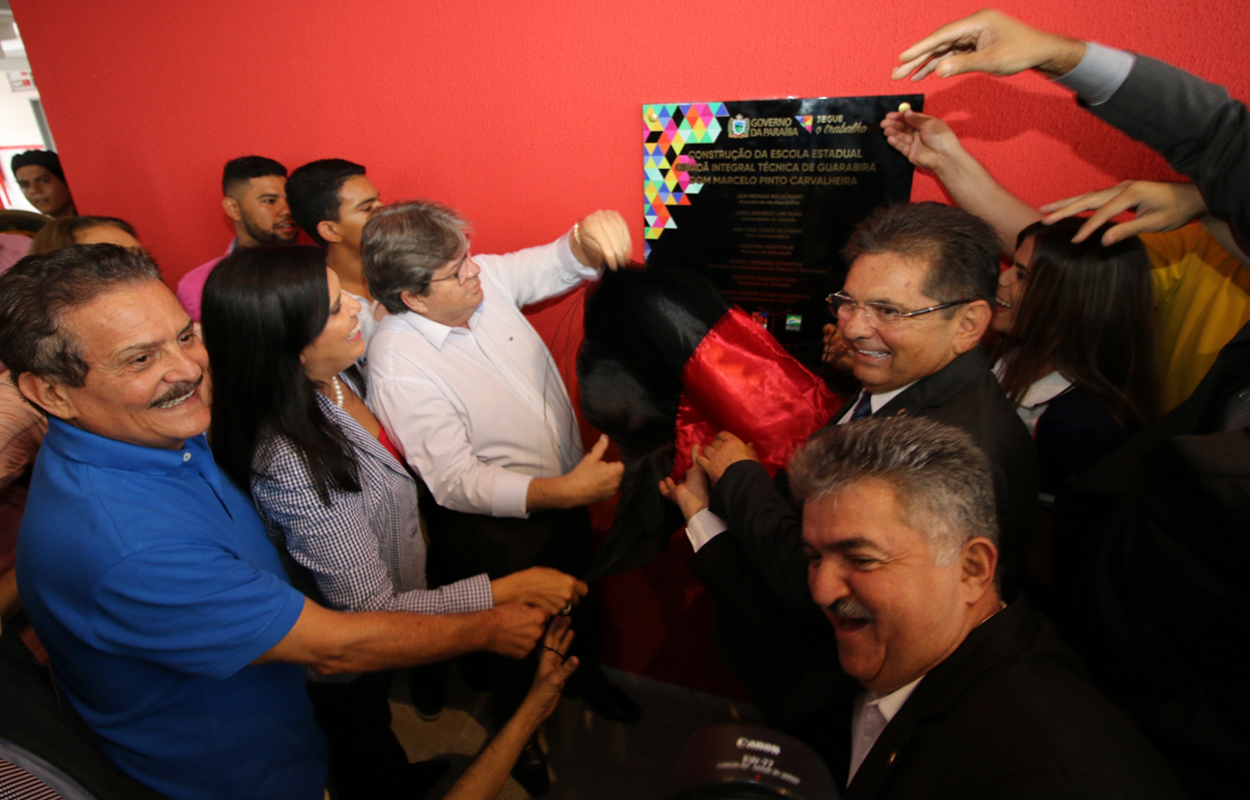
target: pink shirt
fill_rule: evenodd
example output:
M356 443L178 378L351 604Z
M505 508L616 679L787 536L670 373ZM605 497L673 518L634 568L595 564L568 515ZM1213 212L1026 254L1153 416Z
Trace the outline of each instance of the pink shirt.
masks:
M221 255L186 273L179 282L177 287L176 296L193 320L197 322L201 322L201 303L203 288L209 275L219 262L232 252L237 246L237 239L232 239L227 251Z

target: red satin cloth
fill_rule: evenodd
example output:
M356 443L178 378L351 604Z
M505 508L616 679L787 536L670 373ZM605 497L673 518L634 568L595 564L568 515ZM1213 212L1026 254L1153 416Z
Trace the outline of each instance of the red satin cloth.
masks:
M741 309L734 306L714 325L684 366L682 376L684 389L677 416L674 480L681 481L691 465L690 452L692 445L706 445L719 431L726 430L752 444L770 475L786 465L794 451L837 412L844 402L826 387L825 383L787 353L775 339Z

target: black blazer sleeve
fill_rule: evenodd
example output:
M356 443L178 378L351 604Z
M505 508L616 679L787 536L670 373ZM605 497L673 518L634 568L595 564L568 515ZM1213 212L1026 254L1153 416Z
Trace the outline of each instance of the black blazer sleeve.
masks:
M1211 211L1229 222L1243 241L1250 241L1250 197L1244 189L1250 177L1250 118L1244 105L1230 97L1225 89L1165 63L1139 55L1136 63L1127 80L1106 103L1088 108L1092 113L1163 155L1174 169L1192 178L1201 191Z
M710 505L711 511L725 521L729 528L722 536L732 535L750 562L754 564L769 587L793 614L809 614L813 606L806 579L807 562L802 549L800 517L777 488L762 465L756 462L743 461L731 465L712 489Z

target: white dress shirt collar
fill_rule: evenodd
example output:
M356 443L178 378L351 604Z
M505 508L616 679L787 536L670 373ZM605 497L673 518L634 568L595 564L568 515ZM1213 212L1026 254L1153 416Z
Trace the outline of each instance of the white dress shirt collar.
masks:
M852 737L852 757L848 780L848 786L861 765L871 751L880 734L898 712L923 678L923 675L908 684L886 695L882 696L870 690L862 693L856 698L853 718ZM879 718L874 719L876 713L880 714Z
M876 413L893 399L907 389L914 385L915 381L892 391L876 394L870 394L870 405L872 414ZM838 424L844 424L849 421L855 406L859 399L860 395L856 395L853 402L849 402L846 407L847 409L839 419Z
M437 322L414 311L409 310L398 316L416 330L437 349L441 350L449 337L453 332L466 330L459 327L453 327ZM478 306L469 320L469 330L471 331L474 323L481 315L485 299Z

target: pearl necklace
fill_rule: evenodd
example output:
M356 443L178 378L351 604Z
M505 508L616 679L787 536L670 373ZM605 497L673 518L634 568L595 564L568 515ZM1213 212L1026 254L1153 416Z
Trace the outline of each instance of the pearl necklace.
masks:
M343 408L345 400L343 391L338 378L335 375L332 379L332 386L334 394L334 401L337 407Z

